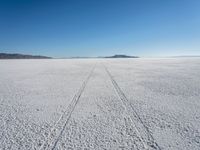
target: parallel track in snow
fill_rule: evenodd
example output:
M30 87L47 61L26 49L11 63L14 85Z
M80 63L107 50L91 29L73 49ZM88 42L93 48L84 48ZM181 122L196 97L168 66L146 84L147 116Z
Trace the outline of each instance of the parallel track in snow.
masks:
M137 132L137 135L142 143L144 147L144 149L148 149L153 150L151 149L157 150L161 150L160 146L159 146L150 132L148 128L142 120L138 114L135 110L134 108L125 95L115 80L105 65L103 65L114 87L117 94L124 105L126 110L130 117L132 123L136 132Z
M64 130L67 125L72 114L83 92L90 78L91 77L96 66L96 63L85 80L81 86L78 91L74 96L71 102L65 111L60 117L52 128L48 135L46 140L44 142L39 149L40 150L54 150L58 142L62 135Z

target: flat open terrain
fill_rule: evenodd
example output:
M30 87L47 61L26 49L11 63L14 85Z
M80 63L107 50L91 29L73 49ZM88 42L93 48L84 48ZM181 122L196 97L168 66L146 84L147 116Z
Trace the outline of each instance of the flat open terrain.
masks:
M0 149L44 150L73 149L110 149L117 150L143 149L158 150L162 149L193 150L200 150L200 58L157 58L151 59L139 58L137 59L76 59L28 60L0 60Z

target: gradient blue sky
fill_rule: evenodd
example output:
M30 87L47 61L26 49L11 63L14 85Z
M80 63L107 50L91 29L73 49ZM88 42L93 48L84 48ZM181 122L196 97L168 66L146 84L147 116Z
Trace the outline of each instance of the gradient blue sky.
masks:
M0 52L20 53L31 54L38 54L56 57L75 56L101 56L117 54L121 54L145 56L162 56L185 55L200 55L200 0L53 0L0 0Z

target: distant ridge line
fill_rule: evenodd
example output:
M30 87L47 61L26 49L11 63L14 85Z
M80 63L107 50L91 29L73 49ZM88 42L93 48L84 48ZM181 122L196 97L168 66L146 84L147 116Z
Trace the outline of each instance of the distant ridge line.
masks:
M104 57L102 58L140 58L137 56L131 56L120 54L116 54L116 55Z
M91 57L87 56L79 56L67 57L55 58L58 59L86 59L101 58L139 58L139 56L133 56L123 55L119 54L121 55L117 54L116 55L110 56L100 56L94 57L96 56Z
M16 53L11 53L13 54L9 53L0 53L0 59L51 59L52 57L43 56L39 55L28 55Z

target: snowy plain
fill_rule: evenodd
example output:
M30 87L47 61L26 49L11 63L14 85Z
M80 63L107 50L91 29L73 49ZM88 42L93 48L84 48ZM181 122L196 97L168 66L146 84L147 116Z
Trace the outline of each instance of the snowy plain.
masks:
M119 149L123 150L135 149L198 150L200 149L200 58L138 58L136 59L69 59L23 60L0 60L0 149L44 150L75 149L111 149L115 150Z

